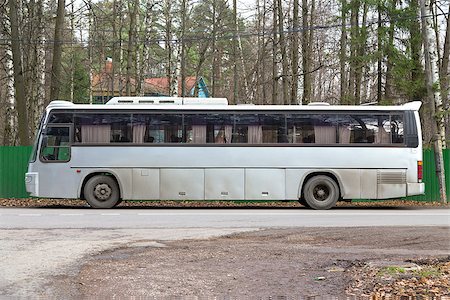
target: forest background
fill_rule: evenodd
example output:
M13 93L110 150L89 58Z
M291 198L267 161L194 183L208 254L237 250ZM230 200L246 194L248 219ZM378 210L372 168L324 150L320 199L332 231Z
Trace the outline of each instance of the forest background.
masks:
M442 172L442 150L450 139L449 91L450 22L449 18L450 0L248 0L241 2L234 0L73 0L0 0L0 145L31 145L43 110L50 101L60 99L78 103L94 103L94 78L103 72L108 64L113 87L100 92L109 98L115 95L144 95L146 78L167 78L169 96L189 95L186 78L204 79L212 97L227 97L231 103L302 105L312 102L327 102L331 104L400 104L420 99L424 104L421 111L424 147L435 147L438 178Z

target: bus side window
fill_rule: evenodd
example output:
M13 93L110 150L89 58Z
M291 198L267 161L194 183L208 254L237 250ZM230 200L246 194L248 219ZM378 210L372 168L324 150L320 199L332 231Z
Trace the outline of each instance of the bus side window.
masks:
M70 160L70 126L48 126L44 133L40 155L42 161L46 162L50 161L54 161L65 162Z

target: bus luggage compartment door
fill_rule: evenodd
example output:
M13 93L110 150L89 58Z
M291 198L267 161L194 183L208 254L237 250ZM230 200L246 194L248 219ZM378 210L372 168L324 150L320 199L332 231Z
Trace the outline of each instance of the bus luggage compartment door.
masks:
M160 196L161 200L205 200L204 185L204 169L160 169Z
M285 177L286 169L245 169L245 200L283 200L286 198L285 185Z
M244 169L240 169L226 168L220 169L214 168L216 169L205 169L205 199L210 200L244 200Z

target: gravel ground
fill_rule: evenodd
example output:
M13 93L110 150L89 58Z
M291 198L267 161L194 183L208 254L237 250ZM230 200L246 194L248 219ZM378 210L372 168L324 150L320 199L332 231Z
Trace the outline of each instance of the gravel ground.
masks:
M210 201L125 201L117 206L117 208L130 207L146 207L150 208L171 207L181 208L196 207L211 207L215 208L228 207L303 207L296 201L271 201L267 202L261 201ZM42 199L38 198L18 199L0 199L0 207L87 207L86 201L82 200L62 199ZM442 204L438 202L412 201L402 200L380 200L376 201L338 202L337 207L420 207L450 207L450 204Z
M250 299L286 299L319 296L347 297L353 295L360 297L399 295L422 297L435 297L450 296L450 236L448 227L369 227L365 228L311 228L266 230L203 240L190 240L169 242L157 241L140 246L133 246L107 251L88 259L76 276L59 276L54 279L52 285L60 287L51 297L70 299L87 298L125 298Z

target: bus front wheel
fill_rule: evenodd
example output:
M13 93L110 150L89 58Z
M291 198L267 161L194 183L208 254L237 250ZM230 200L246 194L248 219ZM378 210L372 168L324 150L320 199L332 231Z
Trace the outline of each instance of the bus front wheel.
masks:
M93 177L89 179L85 185L84 190L84 195L87 201L91 207L96 208L111 208L119 204L120 197L119 188L117 183L112 177L104 175L99 175Z
M305 185L303 194L304 200L310 208L322 210L331 208L335 205L339 198L339 188L337 184L333 179L328 176L324 175L318 175L309 179Z

